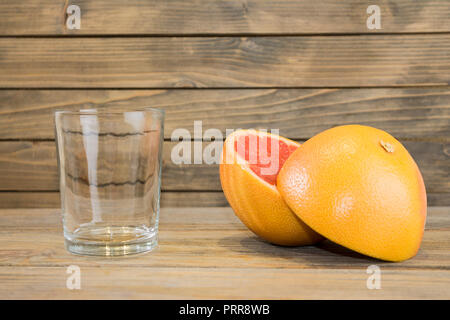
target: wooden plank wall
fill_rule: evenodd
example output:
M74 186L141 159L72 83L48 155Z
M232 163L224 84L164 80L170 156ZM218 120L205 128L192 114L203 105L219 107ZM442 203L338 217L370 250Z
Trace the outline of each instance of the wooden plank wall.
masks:
M219 182L217 165L175 165L170 160L170 151L175 143L170 141L172 131L179 127L193 130L194 120L203 120L203 129L214 128L279 128L281 134L299 141L304 141L320 131L341 124L359 123L385 129L402 141L419 164L425 179L430 205L450 205L450 0L344 1L257 0L137 1L102 0L73 2L81 7L81 30L68 30L65 25L66 9L73 1L51 0L3 0L0 4L0 207L57 207L59 202L52 114L55 109L160 107L166 110L162 204L166 206L227 206ZM381 7L382 30L367 30L367 6L377 4Z

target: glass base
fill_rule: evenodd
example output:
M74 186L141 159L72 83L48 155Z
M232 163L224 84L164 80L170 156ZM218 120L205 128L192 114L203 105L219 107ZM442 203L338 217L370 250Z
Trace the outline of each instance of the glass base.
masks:
M138 227L95 227L94 226L81 228L72 233L65 232L65 246L68 251L74 254L96 256L121 256L148 252L157 247L158 243L157 233L146 228Z

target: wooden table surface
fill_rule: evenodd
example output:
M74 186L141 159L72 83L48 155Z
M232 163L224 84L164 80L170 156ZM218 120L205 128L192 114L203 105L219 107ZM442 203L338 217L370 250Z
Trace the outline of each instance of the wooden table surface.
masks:
M401 263L389 263L365 257L326 241L316 246L287 248L271 245L259 240L240 223L230 208L165 208L161 210L160 235L160 247L150 253L117 258L82 257L70 254L64 249L59 209L2 209L0 213L0 299L79 299L88 298L113 299L117 298L130 299L310 299L450 299L450 207L429 207L426 229L420 251L416 257ZM81 290L70 290L66 288L67 268L71 265L79 265L81 273ZM378 265L381 270L381 289L368 289L366 283L369 276L366 268L371 265Z

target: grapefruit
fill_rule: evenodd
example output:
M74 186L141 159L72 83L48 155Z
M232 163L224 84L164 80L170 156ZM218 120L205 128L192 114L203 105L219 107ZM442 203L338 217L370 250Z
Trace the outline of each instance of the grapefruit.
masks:
M403 145L388 133L372 127L357 125L347 125L333 128L325 131L309 139L288 158L277 177L277 186L284 200L300 219L318 233L334 242L363 254L387 261L401 261L413 257L419 249L425 225L427 204L425 186L418 166Z
M238 130L226 138L222 152L222 161L220 165L220 180L225 196L238 218L253 232L260 237L273 244L289 246L310 245L322 238L299 219L289 208L281 197L276 187L276 180L279 170L290 154L299 147L298 143L278 136L255 130Z

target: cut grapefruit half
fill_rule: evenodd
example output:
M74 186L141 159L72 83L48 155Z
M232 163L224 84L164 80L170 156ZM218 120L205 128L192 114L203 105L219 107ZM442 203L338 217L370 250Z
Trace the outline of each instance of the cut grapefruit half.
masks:
M301 144L279 136L256 130L237 130L226 138L222 152L222 161L220 165L220 180L225 196L238 218L255 234L268 242L279 245L291 246L310 245L322 239L320 235L315 232L300 220L290 209L282 198L276 187L277 175L286 160Z

